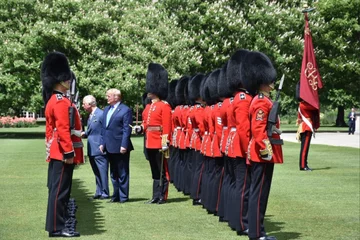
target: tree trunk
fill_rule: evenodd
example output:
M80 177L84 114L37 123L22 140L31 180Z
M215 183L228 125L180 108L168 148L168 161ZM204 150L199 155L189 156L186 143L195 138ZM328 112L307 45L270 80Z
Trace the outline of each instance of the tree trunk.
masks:
M336 126L338 127L342 127L347 126L347 125L344 120L344 106L338 106L338 109L336 121Z

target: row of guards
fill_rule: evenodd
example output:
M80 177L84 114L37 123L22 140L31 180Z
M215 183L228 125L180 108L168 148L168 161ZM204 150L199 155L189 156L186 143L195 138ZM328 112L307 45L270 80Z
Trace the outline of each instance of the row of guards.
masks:
M270 91L274 89L277 73L269 57L263 53L242 49L235 52L223 66L207 74L200 73L190 77L184 76L169 83L166 69L161 64L151 63L148 68L146 87L146 92L143 96L144 110L142 114L142 124L133 128L137 134L145 133L144 144L144 154L150 163L153 180L153 198L149 203L165 203L168 197L168 186L170 182L180 191L192 198L194 205L201 205L211 214L218 216L220 221L225 221L240 235L248 235L250 239L277 239L266 235L264 220L273 174L274 164L283 163L282 146L283 142L280 138L279 103L270 99ZM304 105L318 116L319 112L318 89L323 86L317 69L308 22L307 13L305 11L305 46L298 97L300 101L300 106ZM302 123L313 130L319 128L319 122L313 121L316 117ZM299 114L308 118L304 108L299 107ZM283 78L276 97L282 87Z

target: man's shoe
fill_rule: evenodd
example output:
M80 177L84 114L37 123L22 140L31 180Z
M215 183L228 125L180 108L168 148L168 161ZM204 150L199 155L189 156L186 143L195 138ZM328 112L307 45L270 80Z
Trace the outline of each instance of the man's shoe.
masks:
M100 195L99 200L104 200L109 199L109 196L101 196Z
M100 199L101 197L101 195L95 195L97 196L93 196L89 198L90 202L92 200Z
M154 198L149 201L144 203L149 204L155 204L159 202L161 200L158 198Z
M123 203L128 202L128 199L124 199L126 200L121 200L118 202Z
M117 203L121 201L117 199L116 199L111 199L107 202L110 203Z
M308 167L304 167L306 168L300 168L301 171L312 171L312 169Z
M156 203L159 204L165 204L166 202L166 200L162 199L161 199Z
M79 232L71 231L68 229L66 228L60 231L57 231L49 233L49 237L80 237L80 233Z
M202 199L195 199L197 200L193 200L193 205L202 205L201 200Z
M237 235L241 236L248 235L249 231L249 229L245 229L244 231L237 231Z

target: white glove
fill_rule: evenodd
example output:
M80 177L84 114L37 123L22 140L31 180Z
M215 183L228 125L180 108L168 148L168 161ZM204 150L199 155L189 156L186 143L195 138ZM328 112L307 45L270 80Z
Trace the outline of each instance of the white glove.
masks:
M71 135L76 135L74 136L81 137L82 135L82 131L80 130L71 130Z
M261 158L266 161L271 161L272 159L272 155L268 154L263 156L262 154Z
M169 149L169 146L165 145L167 146L162 146L162 151L165 151Z
M140 134L142 131L142 127L140 126L134 126L134 130L136 134Z

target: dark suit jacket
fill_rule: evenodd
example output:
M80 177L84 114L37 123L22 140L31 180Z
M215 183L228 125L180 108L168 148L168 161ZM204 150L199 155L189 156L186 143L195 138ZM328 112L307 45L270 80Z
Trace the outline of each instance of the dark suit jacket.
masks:
M128 152L134 149L132 143L130 139L131 133L132 130L130 126L132 123L132 112L130 108L124 104L120 103L113 113L109 121L108 127L106 123L107 114L111 106L108 106L104 109L102 125L102 144L105 150L109 153L120 153L120 148L122 147L126 148Z
M87 146L88 156L94 156L103 155L100 150L99 148L101 141L102 124L103 120L103 112L101 109L97 108L96 109L94 113L94 114L90 120L90 117L87 123L87 129L85 133L88 139Z
M354 119L353 120L349 117L351 117L351 111L348 115L349 122L354 121L355 122L356 121L356 117L357 117L356 113L354 111Z

